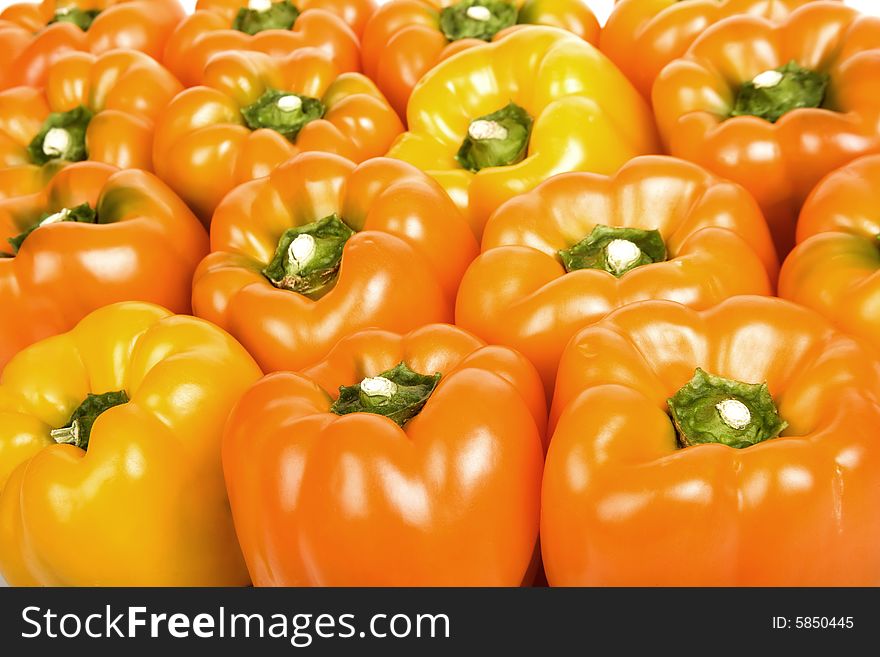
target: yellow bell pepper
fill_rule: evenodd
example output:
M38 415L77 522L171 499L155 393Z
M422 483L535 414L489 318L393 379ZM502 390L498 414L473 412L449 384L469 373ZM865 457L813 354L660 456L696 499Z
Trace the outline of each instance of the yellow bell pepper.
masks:
M224 424L235 401L261 372L242 347L226 333L201 319L174 315L156 305L128 302L104 307L88 315L70 332L46 339L22 350L7 365L0 380L0 573L12 585L246 585L250 581L234 532L221 466L220 442Z
M659 146L650 108L623 74L593 46L568 32L552 27L527 26L502 33L497 41L461 52L440 63L416 85L407 107L408 130L395 141L387 155L415 164L438 180L467 215L478 238L489 215L507 199L533 188L552 175L575 170L609 174L635 156L658 152Z

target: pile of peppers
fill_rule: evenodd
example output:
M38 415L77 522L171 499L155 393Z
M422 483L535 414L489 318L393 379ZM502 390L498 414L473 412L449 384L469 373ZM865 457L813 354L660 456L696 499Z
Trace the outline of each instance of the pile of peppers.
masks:
M18 586L880 586L880 20L833 0L618 0L603 27L584 0L202 0L190 14L174 0L44 0L7 6L0 22L0 576Z

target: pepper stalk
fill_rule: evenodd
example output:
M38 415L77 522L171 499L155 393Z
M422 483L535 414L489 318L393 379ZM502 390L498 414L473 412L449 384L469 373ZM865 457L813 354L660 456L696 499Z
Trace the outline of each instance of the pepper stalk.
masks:
M718 443L737 448L745 448L776 437L789 425L781 419L766 383L758 384L749 384L712 375L697 367L693 378L668 400L668 405L682 448L699 444Z
M96 17L101 13L101 9L81 9L75 6L57 8L52 18L48 21L47 25L64 22L74 24L83 31L88 31Z
M93 115L92 111L86 107L82 105L66 112L51 113L45 120L41 129L28 146L28 152L34 164L41 165L55 159L60 159L74 162L87 159L88 155L86 141L86 132Z
M271 89L267 89L255 102L241 109L241 113L247 125L253 130L262 129L272 129L291 141L295 141L297 136L304 126L314 120L322 118L326 110L322 102L318 99L292 92Z
M232 29L251 35L267 30L274 29L288 30L292 28L301 11L288 0L282 0L278 2L272 2L272 0L249 0L248 6L239 9L233 22Z
M354 233L335 213L318 221L286 230L279 239L274 257L261 273L276 287L302 294L313 300L320 299L334 287L341 265L342 254L347 241Z
M94 209L86 203L70 208L63 208L56 212L52 213L45 213L41 215L38 221L14 237L6 239L12 248L13 254L17 254L25 240L35 231L40 228L52 224L66 222L91 223L93 224L98 223L97 215Z
M476 173L486 167L506 166L518 163L526 157L533 120L523 108L511 102L500 110L473 120L468 127L468 132L456 156L456 161L466 169Z
M639 266L665 261L667 257L666 247L660 231L596 225L588 236L568 249L558 251L559 255L567 272L583 269L600 269L619 277Z
M403 361L393 368L375 376L362 379L360 383L352 386L340 386L338 399L333 403L330 410L337 415L344 415L357 412L384 415L402 427L420 412L437 386L442 376L439 372L432 375L425 375L413 371Z
M129 402L129 397L125 391L112 391L107 393L95 394L89 393L86 398L73 412L67 424L63 427L49 431L51 438L58 444L70 444L87 451L89 443L91 431L94 423L99 416L109 409Z
M797 108L819 108L824 101L830 78L827 74L815 72L802 67L793 60L784 66L762 72L741 86L729 117L746 116L755 116L774 123L787 113Z
M505 0L460 0L459 2L441 10L439 21L440 28L445 37L451 42L467 38L473 38L489 41L500 31L515 24L518 18L518 11L512 3Z

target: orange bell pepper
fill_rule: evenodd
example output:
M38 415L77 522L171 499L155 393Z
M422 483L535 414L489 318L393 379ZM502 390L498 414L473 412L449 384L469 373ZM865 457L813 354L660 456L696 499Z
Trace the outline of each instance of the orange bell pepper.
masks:
M797 214L808 193L823 176L855 158L880 149L880 96L874 87L880 75L880 18L867 16L839 3L810 2L778 24L756 16L736 16L720 22L698 39L683 58L674 61L665 68L653 87L653 102L660 131L671 154L700 163L719 175L741 183L757 198L772 229L780 259L793 247Z
M99 56L81 52L67 53L49 67L45 88L17 87L0 92L0 198L38 192L53 173L69 162L87 160L106 163L122 168L152 169L153 121L182 86L171 74L145 54L130 50L115 50Z
M877 586L880 582L880 514L876 511L880 478L880 361L856 341L837 331L816 313L786 301L763 297L737 297L701 313L672 302L648 301L627 306L573 338L562 357L552 411L554 426L543 479L541 539L546 573L551 585Z
M181 200L152 174L136 170L120 171L106 164L83 162L64 167L40 193L0 201L0 305L4 309L0 328L0 368L21 348L45 337L67 331L92 310L117 301L136 300L158 303L182 314L190 311L191 281L195 268L208 251L208 238L204 228Z
M364 72L374 80L401 117L405 117L407 102L417 81L437 63L460 51L492 39L495 35L516 24L533 24L553 26L568 30L594 45L598 44L600 27L597 19L583 0L392 0L378 9L370 19L364 32L362 50Z
M203 71L213 55L230 50L256 51L282 58L301 48L316 48L330 57L341 72L361 71L359 31L375 7L374 0L283 0L199 0L194 13L183 20L171 36L165 52L164 63L187 87L204 83Z
M646 299L667 299L704 309L737 294L772 295L779 266L767 226L753 199L740 186L718 179L694 164L662 156L644 156L631 161L612 177L586 173L561 174L500 206L487 224L480 255L465 273L457 298L456 323L489 342L513 347L529 357L541 374L549 396L553 388L559 359L566 342L580 329L622 305Z
M880 350L880 307L877 302L880 297L880 154L862 158L830 174L818 185L804 204L797 226L797 245L785 262L780 275L779 295L814 309L846 331L867 341Z
M230 417L223 443L223 463L237 534L255 585L333 586L518 585L532 581L537 539L545 405L540 381L531 364L521 355L502 347L488 347L468 333L449 325L428 325L403 336L371 329L341 340L325 359L299 374L282 372L264 377L244 394Z
M105 306L87 316L70 331L35 344L16 354L0 375L0 573L11 585L28 586L244 586L250 582L235 534L222 472L220 454L222 433L232 405L261 375L252 358L229 335L206 322L189 316L175 316L155 305L129 302Z
M47 69L57 58L70 51L83 51L98 55L113 49L122 48L140 51L161 62L169 35L185 15L179 0L66 0L62 3L52 0L43 0L39 3L14 3L0 13L0 20L20 27L11 41L12 31L3 30L2 35L5 52L0 57L8 57L9 64L0 68L0 89L21 85L43 86ZM29 35L25 41L23 34Z
M420 171L399 161L377 158L358 166L338 156L324 153L304 153L281 165L267 177L237 186L218 207L211 225L211 253L199 266L193 282L193 311L228 330L243 343L265 371L303 368L323 358L340 338L368 326L404 332L427 323L452 321L454 298L462 274L477 252L477 245L467 225L443 190Z
M793 10L815 0L689 0L685 2L678 0L618 0L601 34L600 48L628 77L645 98L650 99L653 83L665 65L684 55L691 44L705 31L718 22L731 16L747 14L764 17L776 21L784 20Z
M507 199L531 189L553 175L571 171L613 172L634 156L658 151L654 122L647 104L614 65L590 44L562 29L539 26L523 26L493 42L470 48L440 63L424 76L408 101L408 130L392 146L387 155L410 162L436 178L466 215L478 239L490 214Z
M281 60L261 53L231 52L214 56L205 71L205 86L190 88L173 100L157 128L154 150L157 172L207 223L220 200L237 184L266 175L277 165L301 151L319 150L338 154L357 162L382 155L404 127L372 81L360 74L339 72L329 58L311 49L302 49ZM289 110L280 110L278 103L294 103Z

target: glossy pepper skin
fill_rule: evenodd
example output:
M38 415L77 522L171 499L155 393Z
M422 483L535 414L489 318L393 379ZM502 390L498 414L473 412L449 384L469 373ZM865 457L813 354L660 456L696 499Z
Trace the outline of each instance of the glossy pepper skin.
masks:
M4 53L0 57L9 57L9 65L0 69L0 89L20 85L43 86L47 70L57 58L70 51L83 51L98 55L117 48L138 50L161 62L169 35L185 15L179 0L72 0L62 3L51 0L43 0L39 3L14 3L0 13L0 24L7 22L18 29L3 30ZM73 23L63 20L63 10L74 7L79 10L100 12L85 30Z
M134 300L158 303L178 313L190 313L191 281L195 268L208 251L208 236L201 224L181 200L155 176L139 170L120 171L108 165L87 162L70 165L55 176L42 192L0 202L0 305L4 310L4 319L0 326L0 369L18 350L40 339L66 331L93 310L117 301ZM86 203L96 212L98 223L61 222L39 226L23 240L17 252L7 242L47 216Z
M661 156L644 156L631 161L612 177L580 172L560 175L503 204L488 221L482 243L482 252L466 272L457 297L456 323L491 343L510 345L530 358L541 374L549 396L553 389L558 362L567 341L580 329L625 304L648 299L666 299L705 309L737 294L773 295L779 265L766 224L753 199L740 186L718 179L692 163ZM569 270L559 255L591 234L597 225L659 231L667 249L665 260L639 266L618 277L603 269L582 268Z
M653 87L653 103L660 131L671 154L700 163L713 172L743 185L757 198L769 222L781 259L789 252L794 243L795 221L801 205L816 183L829 172L862 155L880 150L880 97L873 88L880 73L880 18L865 16L840 3L809 3L791 14L787 20L776 24L756 16L736 16L716 25L695 42L686 56L667 65ZM774 123L754 116L729 117L741 85L762 73L792 62L817 73L828 75L828 86L821 106L792 109Z
M12 585L192 586L247 585L249 580L235 535L219 458L223 426L235 401L261 373L242 347L222 330L194 317L173 315L156 305L125 302L105 307L87 316L70 332L44 340L20 352L6 367L0 379L0 573ZM124 391L129 401L100 413L92 426L86 451L71 444L57 444L49 431L67 424L73 412L88 395L110 392Z
M98 56L81 52L68 53L50 66L45 88L17 87L0 92L0 198L38 192L50 177L67 162L59 156L44 163L35 160L27 148L43 128L50 113L68 112L83 106L93 113L85 131L85 158L119 167L152 170L152 148L154 121L181 87L169 72L146 55L137 51L117 50Z
M815 0L686 0L618 0L601 34L600 49L623 71L645 98L650 99L653 83L665 65L684 55L691 44L708 28L729 17L745 14L764 17L774 21L784 20L792 11Z
M545 569L551 585L876 586L880 580L880 517L877 513L880 413L877 396L880 364L865 348L810 310L779 299L741 296L702 313L671 302L651 301L627 306L572 338L561 361L551 420L553 432L544 473L541 536ZM739 382L767 383L781 418L790 424L781 436L741 450L715 443L679 448L666 400L692 378L696 366Z
M413 88L420 78L437 63L460 51L484 42L477 38L462 38L450 40L440 27L440 12L445 8L456 4L456 0L393 0L378 9L369 20L363 36L362 51L364 72L374 80L401 117L406 117L406 106ZM581 0L514 0L510 3L516 7L516 24L530 24L547 25L566 29L594 45L598 44L600 28L598 21L586 3Z
M361 71L359 30L375 6L373 0L299 0L293 3L301 12L289 29L270 29L251 34L232 28L239 10L249 7L247 0L199 0L194 13L183 20L171 36L165 52L164 63L185 86L195 86L204 82L203 72L212 56L228 50L258 51L276 57L284 57L301 48L316 48L331 58L340 71Z
M514 195L530 190L551 175L580 169L610 174L634 156L657 151L653 120L644 101L616 67L587 42L558 28L525 26L494 42L471 48L440 63L425 76L413 92L407 110L409 131L400 136L389 152L389 156L408 161L435 177L467 215L478 239L491 212ZM523 108L533 121L525 159L512 165L487 167L474 174L455 159L472 121L505 107L510 101Z
M230 418L223 442L223 462L237 533L255 585L343 586L516 586L528 582L537 538L545 404L539 378L528 360L510 349L488 346L460 329L447 325L428 325L405 335L370 329L341 340L324 360L299 373L280 372L263 378L243 395ZM418 414L402 426L382 415L359 412L339 416L330 410L340 386L349 386L393 368L401 361L418 373L441 373L440 382Z
M880 155L862 158L828 175L809 196L801 212L797 229L798 244L786 260L780 276L779 295L814 309L850 334L863 338L876 348L880 348L880 311L876 300L880 297Z
M224 327L242 342L265 371L301 369L322 359L339 339L358 330L371 327L404 332L430 322L452 322L454 299L462 273L478 251L477 244L453 203L433 180L407 164L380 157L358 166L338 156L324 153L303 153L275 169L267 178L245 183L229 194L217 209L211 225L211 254L200 264L193 282L193 308L196 314ZM345 242L335 286L317 300L295 291L274 286L262 271L274 257L280 238L288 228L311 224L334 213L355 233Z
M159 175L174 188L207 223L220 200L237 184L267 175L273 168L301 151L322 151L335 153L357 162L383 155L403 127L396 114L372 82L361 74L340 72L327 57L311 49L302 49L283 59L271 58L261 53L231 52L215 56L205 70L205 85L188 89L173 100L158 126L154 146L154 157ZM292 140L271 129L252 129L246 124L242 109L257 101L267 89L289 91L321 100L325 110L322 118L308 122Z

